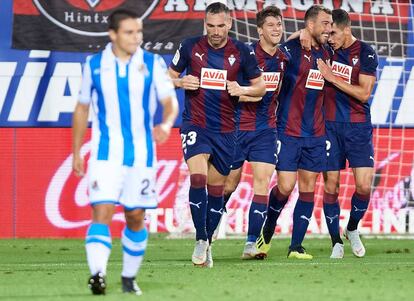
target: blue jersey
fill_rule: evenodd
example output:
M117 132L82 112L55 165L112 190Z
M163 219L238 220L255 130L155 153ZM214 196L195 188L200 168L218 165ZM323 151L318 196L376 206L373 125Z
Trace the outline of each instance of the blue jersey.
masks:
M303 50L300 44L299 38L281 44L280 48L284 53L288 59L282 87L278 97L279 101L278 116L278 132L289 136L302 137L319 137L325 135L325 123L323 110L324 92L323 90L325 82L323 77L317 67L317 59L320 58L325 61L330 58L332 54L329 49L322 45L317 49L312 47L311 51Z
M355 85L359 85L359 74L364 74L376 77L376 69L378 65L378 60L375 51L367 44L357 39L352 45L345 49L339 49L335 51L332 60L332 70L335 75L339 76L345 81L350 84ZM371 122L370 111L370 107L368 102L364 103L350 96L333 85L328 83L326 87L325 108L327 121L346 122Z
M276 128L276 111L278 104L277 97L282 81L287 59L285 54L279 49L276 50L275 54L271 55L264 51L259 42L255 42L252 46L255 52L259 67L263 73L263 77L266 85L266 93L260 102L240 102L239 117L239 130L246 131L252 131L272 128Z
M170 66L175 71L181 73L186 69L188 73L200 79L200 88L195 91L185 90L185 106L183 114L183 122L191 124L216 132L230 132L235 131L236 127L235 120L235 114L238 97L231 97L226 89L226 80L235 81L242 83L244 78L250 80L260 76L261 72L258 66L253 50L242 42L229 38L225 46L218 49L211 47L206 36L202 36L185 40L180 46L175 55Z
M108 44L104 51L88 57L84 68L79 101L84 104L91 104L92 110L92 124L91 159L100 160L108 160L119 165L134 166L153 166L155 158L155 148L152 135L153 119L157 103L157 98L162 99L170 96L175 98L175 92L172 82L168 75L165 63L161 57L138 48L137 52L133 55L128 63L120 62L112 52L112 45Z

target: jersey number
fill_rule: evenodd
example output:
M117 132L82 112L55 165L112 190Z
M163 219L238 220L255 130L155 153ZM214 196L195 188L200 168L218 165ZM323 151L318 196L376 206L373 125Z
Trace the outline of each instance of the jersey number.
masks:
M194 145L196 143L197 133L194 131L190 131L189 133L185 134L181 134L182 146L183 149L186 149L187 145Z

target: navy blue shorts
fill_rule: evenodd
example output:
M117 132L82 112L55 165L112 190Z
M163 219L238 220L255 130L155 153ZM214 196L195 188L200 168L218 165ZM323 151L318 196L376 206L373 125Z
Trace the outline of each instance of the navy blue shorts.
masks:
M255 162L262 162L271 164L276 165L277 159L276 149L277 133L276 129L268 128L270 129L266 129L254 131L238 131L237 135L236 144L236 148L235 152L234 161L232 165L232 169L234 170L239 168L243 165L244 161Z
M347 159L349 163L349 167L353 168L364 167L374 167L374 162L373 133L373 129L371 123L353 123L331 122L327 121L326 124L327 146L328 158L326 171L337 171L345 168Z
M278 163L277 161L276 169L280 171L296 171L299 169L315 172L321 172L325 170L327 157L326 148L326 136L316 137L295 137L278 133L279 139L277 142L278 154Z
M224 133L219 133L210 131L191 124L184 124L184 122L180 130L184 159L187 160L196 155L205 153L206 154L210 154L210 161L220 174L224 175L228 175L233 161L233 157L235 148L236 132Z

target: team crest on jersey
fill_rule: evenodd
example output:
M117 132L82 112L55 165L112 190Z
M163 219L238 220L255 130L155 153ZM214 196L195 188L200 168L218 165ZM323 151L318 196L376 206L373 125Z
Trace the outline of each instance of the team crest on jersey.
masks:
M332 66L332 71L334 75L338 76L343 79L343 80L349 84L351 83L352 67L345 64L340 63L335 61L333 61Z
M284 61L280 62L280 68L283 72L284 70L284 62L282 62Z
M97 181L96 180L92 183L91 188L96 191L99 190L99 186Z
M236 59L232 53L228 59L229 62L232 67L234 63L235 63Z
M359 60L357 56L356 56L352 58L352 62L354 66L358 63Z
M280 80L280 72L263 72L263 78L265 82L266 90L268 92L276 91L278 87Z
M309 89L322 90L324 85L324 79L320 71L315 69L310 69L308 75L305 87Z
M201 71L201 82L200 87L206 89L221 90L225 90L226 88L227 72L228 71L224 70L209 68L202 68Z

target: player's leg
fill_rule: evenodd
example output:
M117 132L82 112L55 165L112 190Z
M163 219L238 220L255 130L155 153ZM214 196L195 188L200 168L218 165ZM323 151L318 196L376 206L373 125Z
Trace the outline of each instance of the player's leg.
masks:
M324 179L324 185L323 208L326 222L331 239L332 243L332 253L330 258L334 259L338 259L343 258L344 254L344 249L343 242L340 236L339 219L340 221L340 208L338 200L339 187L340 181L340 171L329 171L323 173Z
M266 217L267 206L268 202L268 194L270 181L275 169L275 165L273 164L262 162L251 162L253 173L253 186L254 194L249 211L248 234L244 250L242 255L242 259L254 259L258 253L256 246L256 241L260 234L260 232Z
M141 209L133 209L131 210L125 209L126 225L122 232L122 239L121 239L123 251L123 266L121 275L122 289L123 293L132 293L136 295L141 295L142 292L135 280L142 263L147 245L148 233L144 222L145 214L145 210Z
M109 227L122 186L124 179L123 167L117 165L107 161L98 161L92 158L89 160L88 181L89 198L93 211L92 222L88 228L86 235L85 245L88 264L91 274L88 285L93 294L104 294L106 286L105 279L108 261L112 247L112 241Z
M224 193L223 208L226 212L226 206L232 194L236 189L240 181L242 172L242 168L243 164L240 165L242 166L235 168L233 166L231 171L226 180L224 187Z
M353 171L356 188L351 200L351 209L349 221L345 231L345 235L350 242L353 254L358 257L363 257L365 254L365 248L361 242L357 228L360 221L363 217L368 208L370 198L371 188L374 172L374 153L372 141L372 125L369 123L351 123L346 134L346 148L349 164Z

